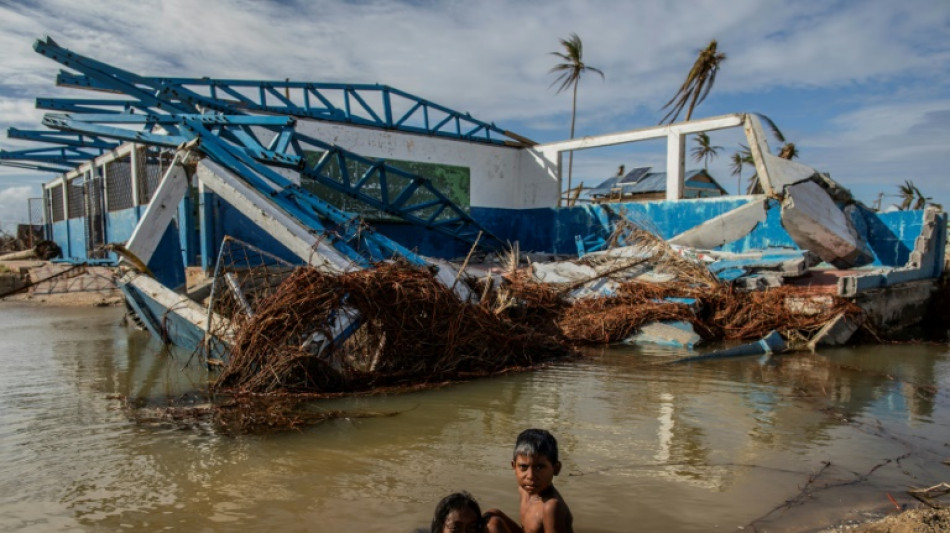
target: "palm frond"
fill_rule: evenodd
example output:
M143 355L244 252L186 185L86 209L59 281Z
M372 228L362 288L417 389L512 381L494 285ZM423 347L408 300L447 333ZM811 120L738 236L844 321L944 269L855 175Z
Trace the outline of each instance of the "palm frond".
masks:
M779 143L785 143L786 139L773 120L769 117L762 113L755 112L754 114L763 120L769 127L773 135Z

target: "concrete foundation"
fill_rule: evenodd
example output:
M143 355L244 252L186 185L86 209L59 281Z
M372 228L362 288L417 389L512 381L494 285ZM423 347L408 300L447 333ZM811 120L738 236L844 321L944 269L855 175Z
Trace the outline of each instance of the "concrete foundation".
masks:
M926 279L889 287L864 291L858 294L853 300L866 312L868 322L878 333L884 336L891 336L920 323L925 315L930 298L936 289L936 279Z

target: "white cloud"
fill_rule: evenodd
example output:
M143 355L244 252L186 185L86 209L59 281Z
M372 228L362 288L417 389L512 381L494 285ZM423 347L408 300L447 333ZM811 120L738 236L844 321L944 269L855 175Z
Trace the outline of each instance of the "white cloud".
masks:
M17 25L4 24L3 39L16 52L3 73L30 80L40 57L24 58L26 33L47 31L65 47L144 74L319 80L386 83L498 121L548 116L569 107L547 87L558 39L576 31L584 40L587 61L607 72L607 84L591 78L582 101L589 113L646 104L653 110L672 93L700 47L715 37L729 56L719 82L720 90L752 91L778 84L840 84L928 68L937 71L947 62L946 49L921 52L912 46L927 38L939 38L946 26L948 6L936 2L928 12L891 2L847 4L842 7L802 6L744 0L731 2L727 10L719 2L601 2L581 5L567 0L539 5L509 0L434 3L381 0L356 3L326 2L203 2L76 2L56 0L18 10L4 9Z
M287 2L155 0L141 2L52 0L0 6L0 128L37 121L39 113L29 109L34 97L63 93L52 85L59 65L31 51L32 40L50 35L66 48L141 74L385 83L544 141L567 137L570 94L557 94L549 87L558 39L576 31L584 41L585 61L605 71L606 82L593 75L582 80L578 108L579 135L636 128L652 124L663 114L658 110L677 88L699 49L714 37L728 56L711 97L698 116L748 110L747 97L769 105L760 110L781 121L789 108L802 118L797 137L807 163L815 155L838 176L866 167L855 179L864 180L885 168L908 168L923 162L928 174L947 162L933 146L946 130L937 122L929 138L917 135L922 129L902 122L910 119L896 108L938 101L950 77L950 1L922 0L815 3L750 0L670 2L658 0L633 2L552 0L543 4L513 0L424 2L388 0ZM836 112L809 113L809 99L820 99L834 89L847 116L826 126ZM776 89L788 100L768 100ZM723 108L722 102L737 102L740 108ZM607 160L596 167L614 168Z
M23 224L28 223L30 219L28 198L39 197L40 192L36 187L24 186L17 186L0 189L0 227L4 231L11 233L15 231L16 224Z
M833 128L823 134L806 139L808 150L815 158L808 163L823 169L832 169L833 176L850 186L867 201L871 201L880 192L891 195L904 180L912 180L927 195L946 206L950 206L950 182L946 179L950 166L950 126L950 99L884 104L864 108L837 117L831 124Z

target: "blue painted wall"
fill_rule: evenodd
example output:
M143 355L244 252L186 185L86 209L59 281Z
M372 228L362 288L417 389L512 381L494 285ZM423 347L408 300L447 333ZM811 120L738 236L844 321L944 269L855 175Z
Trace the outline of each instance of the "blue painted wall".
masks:
M60 222L55 222L50 225L50 239L56 243L61 249L63 258L69 257L69 252L67 248L68 238L68 221L58 221Z
M202 264L206 270L213 270L222 239L227 236L243 241L292 263L298 264L302 261L287 248L264 231L238 209L213 193L206 193L202 199L202 216L206 222L202 234Z
M577 253L575 236L586 237L595 234L606 236L609 232L603 225L621 215L667 239L749 202L749 197L723 197L706 199L592 205L558 209L550 208L522 210L483 208L472 207L472 216L503 240L520 241L522 251L562 253ZM855 205L851 218L859 232L865 237L875 256L874 266L904 266L922 228L923 211L904 211L879 214ZM742 252L752 249L779 248L799 249L782 225L779 202L769 200L766 221L759 224L746 236L721 247L723 251Z
M519 241L522 251L577 254L576 236L608 236L612 222L623 216L667 239L749 202L751 197L720 197L704 199L589 205L566 208L546 208L522 210L472 207L471 215L503 241ZM203 230L202 253L203 265L211 270L223 236L228 235L249 243L292 263L301 262L290 251L262 230L240 211L210 192L200 199ZM852 222L867 239L875 257L875 266L901 266L905 264L922 227L923 211L905 211L879 214L855 206L850 211ZM383 223L376 226L381 233L424 255L451 258L463 257L471 246L453 238L406 223ZM737 252L774 247L798 249L781 224L779 204L771 199L766 219L743 238L722 247L725 251ZM195 235L186 228L180 233L176 222L165 234L150 268L172 283L183 282L184 254L191 258L194 253L182 248L181 238ZM73 260L86 260L83 218L51 224L53 238ZM137 207L124 211L109 213L107 219L108 242L124 242L130 236L143 208ZM157 257L168 257L160 262Z
M186 282L185 267L182 258L182 248L180 243L177 222L173 220L166 229L152 258L147 265L157 280L167 287L174 289L183 288Z
M67 246L63 246L63 243L58 243L64 251L64 256L79 261L84 261L88 259L86 248L85 233L85 218L75 218L66 220L68 227L68 234L69 236ZM66 251L68 249L68 256Z
M916 239L921 232L923 221L923 211L899 211L879 214L862 209L858 212L863 219L867 234L867 240L875 256L875 264L892 266L905 264L908 260Z
M622 216L667 239L749 202L750 197L721 197L705 199L589 205L566 208L544 208L524 210L485 208L473 207L471 211L473 217L503 240L519 241L522 251L561 253L577 253L575 237L607 233L604 223ZM781 246L791 241L780 225L778 231L770 224L749 237L749 242L764 243L771 238L776 242L771 246Z
M108 212L106 216L107 241L114 243L126 243L131 236L140 218L140 207L134 207L125 210Z

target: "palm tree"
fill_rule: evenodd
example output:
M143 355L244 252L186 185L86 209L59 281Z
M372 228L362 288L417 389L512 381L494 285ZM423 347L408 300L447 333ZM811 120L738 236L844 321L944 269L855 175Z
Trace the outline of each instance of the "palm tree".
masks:
M747 165L755 169L755 162L749 146L739 143L740 150L734 153L732 157L732 163L733 175L737 175L741 179L741 171L743 166ZM746 194L756 194L760 192L758 185L757 173L753 172L749 179ZM736 188L741 190L741 187Z
M776 140L781 143L785 143L786 140L783 134L772 119L766 115L762 113L756 112L752 112L764 121L765 121Z
M909 210L914 200L915 194L918 190L911 180L905 180L905 184L899 186L900 197L902 198L901 205L897 208L900 210Z
M899 210L919 210L924 209L927 205L931 205L942 210L942 205L937 203L932 202L932 197L925 196L913 182L912 180L905 180L904 184L899 186L899 195L902 199L900 206L897 206Z
M671 108L669 112L661 119L660 124L668 120L670 124L676 121L681 111L688 105L685 120L690 120L694 108L707 97L712 88L721 63L726 60L726 54L717 51L717 41L713 38L705 49L701 50L686 79L672 99L664 105L662 109Z
M557 91L558 94L570 87L573 89L571 126L569 138L574 139L576 116L576 108L578 84L582 75L588 71L596 73L605 79L604 73L597 68L587 65L583 61L583 44L577 33L572 33L569 39L560 39L560 43L565 51L561 52L556 51L551 53L563 61L550 69L549 73L559 74L551 86L559 84ZM573 150L569 153L568 190L571 190L571 183L573 159Z
M799 152L794 143L787 142L779 149L778 157L789 160L793 159L799 156Z
M735 152L732 157L732 166L731 164L732 175L737 177L737 194L741 194L741 175L743 167L745 162L740 152Z
M708 160L718 157L718 152L724 147L711 145L710 138L704 131L695 136L696 145L691 151L694 161L698 162L702 161L704 164L704 169L708 169Z
M783 134L772 119L761 113L753 113L763 120L769 128L772 134L778 142L783 143L779 150L778 157L790 160L799 157L799 152L795 144L791 142L787 142ZM734 153L732 159L732 165L733 175L736 175L741 181L741 175L742 165L748 165L754 168L755 163L749 147L740 143L740 150ZM761 189L758 183L758 177L756 172L750 177L747 192L751 194L760 193Z

